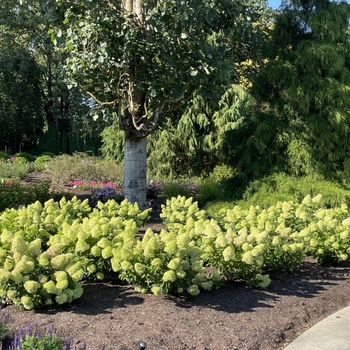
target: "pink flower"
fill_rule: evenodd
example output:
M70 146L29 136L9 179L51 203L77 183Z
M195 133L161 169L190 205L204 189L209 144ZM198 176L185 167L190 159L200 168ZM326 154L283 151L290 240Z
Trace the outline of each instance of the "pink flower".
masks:
M6 183L6 185L11 186L13 185L13 180L7 180Z
M69 185L74 187L75 188L84 184L85 183L81 180L77 180L69 182Z
M116 189L116 184L110 181L102 184L102 188L106 188L105 187Z

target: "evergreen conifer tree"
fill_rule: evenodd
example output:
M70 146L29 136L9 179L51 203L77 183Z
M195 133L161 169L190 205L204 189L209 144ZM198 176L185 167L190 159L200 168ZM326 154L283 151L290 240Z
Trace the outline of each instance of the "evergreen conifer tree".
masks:
M350 44L349 30L350 5L344 1L340 2L325 0L292 0L285 2L277 18L265 51L269 60L267 65L261 69L253 81L252 94L257 100L259 105L258 111L252 118L246 119L240 128L228 134L226 142L231 142L232 149L231 160L238 163L242 171L252 177L276 170L289 172L298 175L318 173L327 178L346 177L350 172Z

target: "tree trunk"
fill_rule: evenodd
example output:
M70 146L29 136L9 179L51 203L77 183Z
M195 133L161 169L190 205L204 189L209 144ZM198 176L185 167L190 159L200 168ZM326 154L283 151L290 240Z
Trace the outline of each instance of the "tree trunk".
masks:
M133 101L132 105L129 107L133 110L125 110L125 118L126 124L121 128L125 131L124 146L124 194L126 199L132 203L138 202L139 208L144 209L146 208L146 202L147 188L146 184L147 172L147 149L146 151L147 142L146 138L147 134L143 137L137 134L140 132L135 127L135 115L137 120L146 113L144 109L146 96L144 92L140 90L135 86L132 90L131 94L127 100L126 105ZM144 22L142 7L142 0L123 0L122 5L125 10L129 12L133 12L137 17L140 26L143 26Z
M125 198L132 203L138 202L139 208L144 209L146 208L146 189L147 167L147 154L146 150L147 142L146 137L139 139L132 139L125 136L124 153L124 192Z

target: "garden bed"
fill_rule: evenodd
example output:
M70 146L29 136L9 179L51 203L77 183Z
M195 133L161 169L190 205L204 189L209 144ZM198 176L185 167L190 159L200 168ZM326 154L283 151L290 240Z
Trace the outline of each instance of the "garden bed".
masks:
M198 296L189 298L181 297L158 296L136 293L132 286L126 285L110 276L100 283L84 283L84 295L70 304L47 309L24 311L12 305L4 308L0 314L4 319L6 312L10 314L8 326L11 330L1 349L7 349L19 328L26 329L27 324L33 326L35 322L44 330L53 324L62 338L71 340L71 349L82 349L97 350L101 349L130 350L137 349L139 341L146 341L147 349L182 350L188 349L211 350L231 349L248 350L273 350L282 349L304 331L334 312L350 304L350 262L347 261L336 267L317 264L312 258L307 258L293 275L274 271L271 275L271 285L266 289L250 288L239 282L229 282L222 288L210 291L202 291ZM54 185L53 189L59 191L68 191L82 199L87 198L91 192ZM141 235L147 227L159 232L162 225L156 212L151 220L140 230ZM32 172L26 181L44 180L45 174Z
M83 297L68 305L48 310L25 311L10 305L1 311L3 317L8 310L10 314L9 328L13 330L25 329L27 323L32 325L35 321L45 329L53 323L59 334L65 339L72 338L72 349L83 349L86 343L86 349L96 350L101 349L136 350L141 339L147 343L147 349L167 350L210 349L265 350L282 349L300 334L327 316L350 304L350 264L347 262L338 267L321 266L308 258L295 274L274 273L271 284L266 290L247 287L240 283L230 282L225 287L211 291L202 291L198 296L191 298L183 298L148 295L136 293L131 286L124 285L111 279L101 283L85 284ZM3 343L3 349L7 349L9 341Z

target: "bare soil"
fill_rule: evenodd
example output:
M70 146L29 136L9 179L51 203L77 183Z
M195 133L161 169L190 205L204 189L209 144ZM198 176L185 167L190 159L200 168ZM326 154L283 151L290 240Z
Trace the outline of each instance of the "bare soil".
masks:
M187 298L141 294L135 292L131 286L123 284L112 276L102 283L84 283L84 294L81 298L68 305L48 310L39 310L25 311L11 305L0 311L0 321L7 311L10 313L9 327L11 331L2 348L7 349L15 332L21 327L25 329L27 323L32 325L36 322L45 330L53 323L58 334L65 339L72 339L71 349L81 349L96 350L104 349L123 350L136 350L140 341L145 341L149 350L224 350L228 349L247 350L272 350L283 349L292 341L309 328L326 317L342 308L349 306L350 300L350 262L346 261L340 266L324 266L317 264L312 258L307 258L297 272L292 274L274 272L269 275L272 281L267 290L251 288L237 282L229 282L222 288L211 291L202 291L197 297ZM146 225L159 231L160 223L154 219Z

